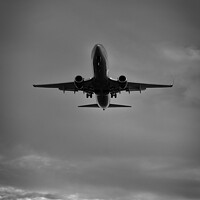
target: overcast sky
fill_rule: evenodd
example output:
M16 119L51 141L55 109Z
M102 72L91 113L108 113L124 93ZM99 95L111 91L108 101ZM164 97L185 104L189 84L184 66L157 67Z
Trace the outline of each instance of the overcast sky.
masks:
M127 0L123 1L71 0L33 0L1 0L0 5L0 73L1 90L0 161L0 198L50 200L48 199L77 200L178 200L200 199L200 91L200 0ZM111 77L116 78L123 74L130 81L167 84L174 82L174 87L167 89L150 89L140 93L120 94L117 99L112 99L113 103L132 105L132 108L102 110L98 109L81 109L76 106L84 104L95 103L95 98L87 99L82 93L74 94L70 92L63 93L56 89L44 89L32 88L33 84L73 81L76 75L81 75L86 78L92 77L91 50L96 43L102 43L107 50Z

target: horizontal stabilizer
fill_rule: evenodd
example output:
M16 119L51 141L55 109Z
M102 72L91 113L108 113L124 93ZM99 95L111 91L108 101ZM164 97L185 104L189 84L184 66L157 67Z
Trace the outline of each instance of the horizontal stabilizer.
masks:
M109 107L110 108L123 107L132 107L128 105L123 105L115 104L110 104Z
M90 104L86 105L81 105L77 107L84 107L95 108L99 108L98 104Z
M109 104L108 108L112 108L123 107L130 107L132 106L126 105L113 104ZM101 108L97 105L99 104L90 104L86 105L81 105L77 107L82 107L95 108Z

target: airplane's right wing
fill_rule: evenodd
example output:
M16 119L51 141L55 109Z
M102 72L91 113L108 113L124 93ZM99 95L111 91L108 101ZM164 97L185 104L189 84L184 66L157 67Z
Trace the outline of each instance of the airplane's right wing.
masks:
M134 91L138 91L142 92L140 91L145 90L148 88L166 88L174 86L172 85L174 84L169 85L161 84L150 84L146 83L130 82L124 82L124 86L120 86L120 84L119 80L115 80L110 78L109 80L110 88L110 93L117 93L123 91L129 91L127 92Z
M127 91L139 91L146 90L148 88L166 88L174 86L172 84L170 85L158 84L154 84L140 83L132 82L128 82L127 87L124 89Z

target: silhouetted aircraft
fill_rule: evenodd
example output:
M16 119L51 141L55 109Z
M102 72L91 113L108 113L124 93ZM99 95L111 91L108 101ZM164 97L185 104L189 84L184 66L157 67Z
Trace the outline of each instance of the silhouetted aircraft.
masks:
M121 75L116 81L108 76L108 65L107 54L105 48L100 44L96 44L93 49L91 55L93 66L94 75L92 78L86 79L79 75L76 76L73 82L57 83L51 84L47 84L33 85L34 87L51 88L57 88L63 92L68 91L73 91L74 93L79 91L83 91L83 93L86 93L86 98L90 97L91 99L93 94L95 94L97 103L96 104L82 105L77 107L102 108L104 111L106 108L117 107L132 107L127 105L111 104L110 102L110 98L117 97L117 93L119 93L122 91L126 91L130 93L132 91L137 91L141 92L147 88L163 88L172 87L173 85L154 84L140 83L132 82L128 82L125 76Z

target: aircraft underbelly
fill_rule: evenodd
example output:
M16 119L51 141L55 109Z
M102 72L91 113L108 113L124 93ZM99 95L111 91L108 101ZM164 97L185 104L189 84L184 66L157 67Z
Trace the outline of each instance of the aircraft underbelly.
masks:
M109 95L96 95L97 102L99 106L100 107L104 109L108 107L110 103L110 100Z

